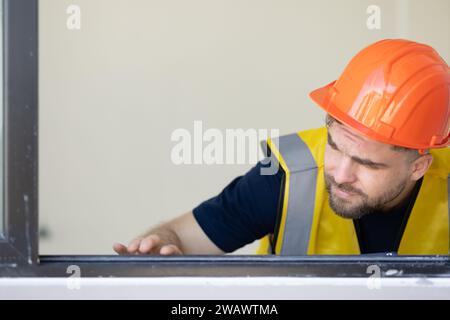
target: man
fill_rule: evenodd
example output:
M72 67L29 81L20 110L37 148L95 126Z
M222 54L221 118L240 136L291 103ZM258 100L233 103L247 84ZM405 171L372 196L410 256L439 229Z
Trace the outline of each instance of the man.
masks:
M449 254L449 215L450 151L447 147L450 141L450 70L444 60L429 46L406 40L382 40L365 48L352 59L338 80L312 92L310 97L327 112L327 127L284 136L267 142L269 159L279 164L282 170L272 175L260 174L266 164L259 163L245 175L234 180L217 196L204 202L192 211L151 230L128 245L114 244L114 250L120 254L221 254L232 251L263 237L259 253L289 255L316 254L357 254L393 252L400 254Z

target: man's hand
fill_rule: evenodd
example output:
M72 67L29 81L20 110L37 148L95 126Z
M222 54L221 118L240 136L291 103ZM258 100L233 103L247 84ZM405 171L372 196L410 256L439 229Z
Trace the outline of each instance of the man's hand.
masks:
M152 234L145 237L141 237L137 238L130 242L128 247L120 243L115 243L113 246L114 251L120 255L167 255L182 255L183 253L177 245L171 244L164 244L159 236L155 234Z
M121 255L166 255L220 255L225 253L214 244L204 232L196 220L192 211L190 211L168 222L152 228L135 239L127 246L116 242L113 246L114 251Z

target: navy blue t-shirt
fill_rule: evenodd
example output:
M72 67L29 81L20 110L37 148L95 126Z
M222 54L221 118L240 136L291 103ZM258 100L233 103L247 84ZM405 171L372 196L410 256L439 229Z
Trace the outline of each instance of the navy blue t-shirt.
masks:
M274 175L261 175L260 170L263 165L259 163L244 175L236 178L218 195L202 203L193 210L194 216L203 230L213 243L225 252L231 252L264 236L274 232L276 223L281 189L284 173L281 169ZM420 179L411 195L401 204L388 212L372 213L354 221L362 253L395 252L398 248L399 241L403 232L405 225L421 184Z

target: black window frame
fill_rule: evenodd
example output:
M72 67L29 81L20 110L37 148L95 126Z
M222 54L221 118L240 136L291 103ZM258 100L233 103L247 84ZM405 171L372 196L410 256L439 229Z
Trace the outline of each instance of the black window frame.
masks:
M184 276L194 277L212 276L216 277L269 276L310 277L368 277L368 266L378 265L383 277L450 277L450 259L448 255L434 256L290 256L193 256L162 257L158 256L70 256L66 255L50 256L40 256L38 250L38 51L38 0L3 0L4 62L4 160L4 231L5 237L0 239L0 276L17 277L68 277L68 266L75 265L80 267L81 277L161 277Z
M38 197L37 192L37 159L38 88L37 19L37 1L20 1L3 0L3 7L3 96L3 117L4 121L3 132L4 141L3 146L3 183L4 187L3 204L3 233L0 243L0 262L12 265L34 264L38 261L37 206Z

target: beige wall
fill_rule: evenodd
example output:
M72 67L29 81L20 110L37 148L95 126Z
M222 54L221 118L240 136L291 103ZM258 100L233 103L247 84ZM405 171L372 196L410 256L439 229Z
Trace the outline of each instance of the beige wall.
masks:
M41 241L40 254L110 254L112 241L127 241L150 226L189 210L205 199L215 195L233 178L249 169L251 165L206 165L176 166L170 162L170 152L175 143L170 140L171 133L178 128L192 129L194 120L202 120L205 128L279 128L281 133L321 126L324 115L307 97L308 92L335 79L352 56L363 47L381 38L405 37L430 44L436 48L446 60L450 62L450 0L377 1L355 0L290 1L286 0L70 0L40 0L40 41L40 156L40 225L48 231L49 236ZM66 26L68 4L77 4L81 9L81 30L68 30ZM370 5L381 6L381 30L368 30L366 9ZM239 252L253 252L251 247Z

